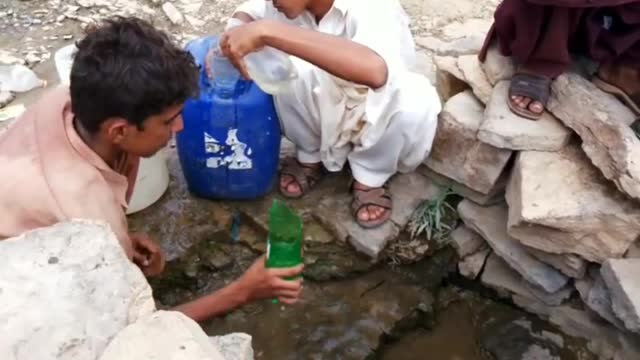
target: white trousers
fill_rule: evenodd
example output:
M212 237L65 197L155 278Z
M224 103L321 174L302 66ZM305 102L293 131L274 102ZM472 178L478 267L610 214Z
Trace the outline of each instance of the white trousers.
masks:
M328 79L330 75L309 64L302 66L297 66L299 75L292 85L291 91L275 96L275 102L284 135L296 145L298 160L304 163L323 163L329 171L339 171L347 160L355 180L369 187L380 187L398 172L406 173L415 170L429 154L437 126L437 116L441 108L437 93L426 77L416 73L408 72L396 75L393 89L379 101L380 95L376 94L376 104L362 104L366 121L379 129L373 140L367 139L368 131L362 131L362 121L356 126L353 121L337 119L335 117L345 117L345 109L332 108L336 97L340 90L337 83ZM345 141L328 140L337 138L335 132L340 132L344 140L344 134L353 134L354 141ZM371 118L371 113L375 113L376 118Z

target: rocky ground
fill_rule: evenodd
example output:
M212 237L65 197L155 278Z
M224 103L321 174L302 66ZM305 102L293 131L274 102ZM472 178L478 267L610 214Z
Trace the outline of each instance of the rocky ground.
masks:
M498 1L470 1L402 0L413 21L412 27L420 55L419 69L436 84L444 104L432 153L418 172L397 177L391 182L395 206L392 222L376 231L363 231L352 222L347 210L347 178L342 174L330 177L307 199L289 202L305 219L305 277L310 281L307 301L297 310L266 303L247 307L203 326L211 335L240 330L253 334L257 358L320 358L322 353L357 359L373 356L407 358L420 351L442 351L442 358L551 359L591 359L595 354L604 359L632 359L638 354L640 324L637 280L639 251L636 240L640 232L640 169L636 164L640 143L629 127L636 118L615 99L598 91L581 74L564 75L555 82L550 111L537 123L521 119L506 109L506 90L514 65L494 52L482 67L475 56L491 23L491 16ZM151 283L159 307L167 307L218 288L240 274L264 250L268 208L276 194L254 202L213 202L194 198L187 191L173 147L168 152L172 182L165 196L156 205L131 217L132 228L153 234L169 254L167 274ZM83 28L101 18L117 14L142 16L170 33L180 45L201 35L219 32L226 17L239 1L176 0L170 3L152 0L77 0L27 1L8 0L0 4L0 64L20 63L32 68L49 86L14 95L0 94L0 130L18 111L58 82L52 58L57 49L81 37ZM405 231L414 210L424 201L437 200L447 186L453 190L461 224L451 235L454 252L420 238L413 238ZM446 326L449 318L463 317L473 341ZM437 345L442 343L469 344L464 353ZM459 303L473 304L463 309L447 306ZM523 308L548 322L523 313ZM584 341L571 336L590 340L587 352ZM417 262L409 266L384 265Z

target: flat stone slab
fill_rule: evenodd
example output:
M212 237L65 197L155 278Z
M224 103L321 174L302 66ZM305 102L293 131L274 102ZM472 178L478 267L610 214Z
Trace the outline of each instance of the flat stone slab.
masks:
M567 126L574 130L582 139L582 147L595 166L622 191L636 199L640 199L640 141L630 127L636 118L630 110L613 96L601 91L593 84L577 74L570 73L561 75L553 82L552 89L553 94L547 108Z
M464 55L459 57L457 63L458 67L462 72L466 81L472 88L473 92L480 101L485 104L489 102L493 90L493 86L487 78L481 65L477 55Z
M505 260L508 264L528 281L549 293L554 293L565 287L568 281L567 277L552 267L531 256L522 245L507 234L507 207L503 205L496 205L489 207L482 207L464 199L458 206L459 215L467 226L481 235L491 247L496 254Z
M429 168L425 165L421 165L418 170L421 173L436 183L446 188L451 188L455 193L480 205L491 205L504 202L504 193L509 176L509 171L505 170L492 189L488 194L483 194L473 190L458 182L443 175L437 173Z
M415 41L417 46L433 51L436 55L443 56L455 56L477 54L481 48L483 43L483 37L477 36L466 36L450 41L444 41L435 37L416 37Z
M420 203L428 199L436 198L441 189L421 174L414 172L414 173L398 175L391 180L389 185L393 201L393 210L391 221L376 229L365 229L358 225L353 218L350 208L351 197L347 196L333 197L326 197L320 201L313 213L314 217L338 239L352 244L356 250L376 260L389 241L395 240L401 231L407 224L413 212Z
M605 262L601 269L601 274L612 298L613 311L619 319L623 321L626 328L636 333L640 333L640 259L610 259Z
M571 296L573 289L568 286L553 294L548 293L545 291L531 286L515 271L503 260L493 252L487 260L481 278L483 284L498 291L503 297L511 297L513 294L540 301L551 306L559 305Z
M549 151L558 151L568 143L573 133L550 113L544 112L540 119L535 121L518 116L511 111L508 105L508 97L509 81L500 81L493 89L485 113L485 120L480 127L478 134L478 139L495 147L516 150Z
M506 197L509 205L509 234L525 245L548 253L561 254L576 254L587 260L600 263L609 258L621 258L640 234L640 205L615 189L592 164L575 143L556 153L546 152L522 152L518 155L507 191Z
M479 193L486 194L492 192L512 154L510 150L499 149L481 142L477 140L477 132L483 120L483 106L470 91L464 91L448 100L439 116L438 127L431 153L424 163L433 171L456 181Z
M490 47L487 53L486 58L482 66L489 81L494 85L501 81L511 79L515 72L515 67L511 58L503 56L498 50L496 44Z
M483 248L487 246L486 242L481 236L464 225L459 225L455 230L451 232L450 236L452 241L451 244L456 251L459 257L463 258L477 252Z
M555 254L549 253L533 248L527 247L527 251L532 255L541 261L546 263L552 266L571 278L579 279L584 277L588 263L582 258L573 254Z

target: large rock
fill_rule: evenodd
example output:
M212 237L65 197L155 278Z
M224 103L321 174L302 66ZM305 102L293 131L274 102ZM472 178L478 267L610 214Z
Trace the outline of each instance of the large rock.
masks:
M509 297L515 294L521 296L539 301L551 306L559 305L572 294L573 289L568 286L552 294L538 288L531 286L503 260L495 254L491 254L487 260L481 278L483 284L498 291L504 297Z
M436 55L443 56L457 56L473 54L477 54L482 46L483 41L482 37L464 37L449 41L444 41L435 37L416 37L415 40L417 46L433 51Z
M509 207L509 234L527 246L549 253L562 254L576 254L590 261L600 263L609 258L621 258L640 233L640 206L617 191L605 180L576 145L569 145L560 152L521 152L517 158L506 196Z
M25 233L21 236L0 242L0 334L8 352L14 356L8 359L96 359L115 335L126 326L152 314L155 309L151 289L139 269L129 261L115 236L106 224L86 221L74 221Z
M231 360L223 356L214 345L198 324L180 312L159 311L147 318L130 325L124 329L111 341L99 360L146 359L199 360Z
M483 118L483 106L469 90L456 95L448 100L440 114L438 128L432 150L425 163L429 168L437 173L459 182L473 190L483 194L487 194L493 191L512 153L510 150L498 149L477 140L477 133Z
M617 317L622 320L627 328L633 332L640 333L640 259L610 259L605 262L600 270L605 283L610 292L613 306L613 310Z
M485 120L478 131L478 138L482 141L495 147L516 150L555 151L559 150L566 145L571 137L572 132L561 123L551 114L545 111L539 120L534 121L518 116L511 111L508 105L508 97L509 81L501 81L493 89L485 113Z
M378 228L372 229L365 229L358 225L353 218L350 205L351 199L345 196L337 197L328 197L320 201L313 215L316 219L338 239L350 243L357 250L375 260L384 249L388 242L397 238L400 232L408 223L412 214L420 203L428 199L434 199L439 193L441 189L424 176L416 172L407 174L402 174L394 177L389 184L393 202L393 209L391 220Z
M560 271L564 274L572 278L580 279L580 278L584 277L587 267L587 262L579 256L572 254L552 254L537 249L526 247L527 251L532 255L541 261L547 263Z
M640 142L630 126L636 118L632 112L614 97L600 90L590 82L576 74L565 74L558 77L552 85L553 95L549 102L548 107L564 124L574 130L582 139L582 146L587 155L606 178L614 182L619 189L635 199L640 199L640 146Z
M515 67L511 58L502 55L497 48L497 46L491 46L486 55L485 61L481 64L489 81L494 85L501 81L511 79L515 72Z
M507 234L507 208L503 205L496 205L489 207L482 207L464 199L458 206L459 215L467 226L481 235L491 247L496 254L505 260L508 264L528 281L549 293L554 293L562 289L568 283L568 278L552 267L531 256L521 244Z
M576 280L575 286L578 291L583 302L592 310L606 320L620 329L624 330L625 329L624 325L620 319L618 319L613 311L613 308L610 294L598 269L596 267L595 271L590 271L588 276L580 280Z
M442 102L445 102L455 95L469 88L469 85L465 83L465 79L463 73L458 67L456 57L448 56L440 57L442 56L434 56L434 62L436 67L435 82L435 86Z
M457 63L458 67L462 72L466 81L471 87L475 95L482 103L487 104L490 100L493 89L492 85L487 78L481 66L477 55L465 55L459 57Z

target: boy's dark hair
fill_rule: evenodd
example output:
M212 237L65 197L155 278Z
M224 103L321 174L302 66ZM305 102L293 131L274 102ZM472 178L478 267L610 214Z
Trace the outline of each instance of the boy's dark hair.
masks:
M160 113L170 106L181 103L198 94L198 68L190 54L174 45L165 33L156 29L146 21L131 17L114 17L103 22L100 26L89 29L85 38L79 41L70 77L70 91L73 113L87 131L95 133L99 130L102 123L111 117L121 117L142 129L143 122L150 116Z

